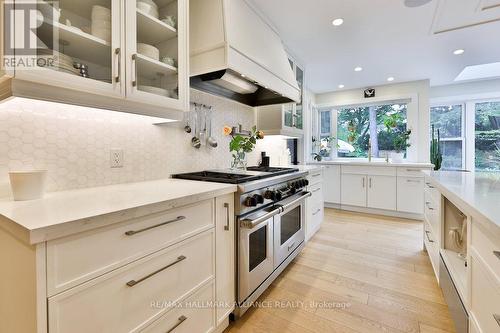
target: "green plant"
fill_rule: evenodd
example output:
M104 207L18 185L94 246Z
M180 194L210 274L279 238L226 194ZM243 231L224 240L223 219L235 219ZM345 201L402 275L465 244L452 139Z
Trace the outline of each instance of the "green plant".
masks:
M399 123L402 123L403 119L401 115L399 113L395 113L390 115L385 116L384 121L383 119L384 124L388 130L389 130L393 129L397 127Z
M408 142L411 134L411 130L407 130L405 131L398 131L395 136L393 140L394 149L399 153L412 145Z
M440 145L440 132L438 128L437 131L437 138L436 140L435 133L435 129L433 124L432 127L432 135L430 151L430 155L431 163L434 164L434 170L440 170L442 165L442 155Z
M253 127L251 131L249 136L233 135L230 129L230 127L226 126L230 130L224 129L224 134L233 136L230 142L229 147L230 152L233 152L233 156L239 153L249 153L253 150L257 140L265 138L263 132L257 130L256 126Z

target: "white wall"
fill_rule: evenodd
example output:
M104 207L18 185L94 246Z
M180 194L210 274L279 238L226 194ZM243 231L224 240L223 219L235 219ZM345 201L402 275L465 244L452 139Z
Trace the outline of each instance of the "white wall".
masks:
M380 102L392 100L411 98L411 102L408 105L408 127L412 129L412 135L410 139L411 146L408 150L408 160L416 162L429 162L429 156L429 88L430 90L429 80L415 81L374 87L376 90L376 98L365 99L363 95L364 89L357 89L318 94L315 97L316 104L320 107L327 106L332 106L349 105L365 103Z
M497 98L500 97L500 78L495 80L487 80L455 84L441 86L431 87L430 94L431 103L438 103L441 101L455 101L453 102L477 99Z
M150 118L135 115L48 102L23 99L14 99L0 104L0 197L10 195L9 170L48 169L48 191L56 191L163 178L175 173L229 167L231 158L228 146L230 138L222 135L222 125L236 126L240 122L245 129L254 125L253 108L193 90L191 94L191 100L214 107L214 135L220 144L216 150L206 147L195 149L190 146L191 136L180 128L153 126ZM111 169L109 165L109 155L112 148L124 149L124 168Z

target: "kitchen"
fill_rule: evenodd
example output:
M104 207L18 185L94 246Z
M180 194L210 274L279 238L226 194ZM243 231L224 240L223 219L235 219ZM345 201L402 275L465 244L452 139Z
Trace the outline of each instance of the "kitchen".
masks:
M425 332L500 332L500 212L498 207L500 159L500 47L495 38L499 31L500 9L498 0L480 0L455 4L445 0L358 1L315 1L307 5L300 1L228 0L150 0L1 1L0 139L0 332Z

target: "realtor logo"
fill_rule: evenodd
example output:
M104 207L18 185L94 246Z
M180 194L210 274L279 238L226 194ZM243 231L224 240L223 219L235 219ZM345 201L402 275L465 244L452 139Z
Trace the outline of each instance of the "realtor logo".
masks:
M12 0L4 2L4 57L1 65L4 69L17 70L34 70L43 67L52 67L57 59L53 56L58 45L58 29L54 28L54 19L58 14L58 2L39 2L32 0L16 1L15 4Z

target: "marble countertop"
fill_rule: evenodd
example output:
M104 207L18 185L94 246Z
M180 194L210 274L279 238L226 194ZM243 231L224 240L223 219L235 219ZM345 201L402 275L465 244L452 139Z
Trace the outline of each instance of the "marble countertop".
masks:
M142 216L226 194L236 192L236 185L172 179L123 184L100 187L49 193L42 199L26 201L14 201L10 199L0 200L0 226L30 244L34 244L122 221L126 219Z
M414 162L392 163L392 162L387 163L386 161L382 159L372 160L372 162L368 162L368 160L362 159L363 160L356 159L352 160L344 159L337 159L335 160L324 161L318 162L311 162L307 164L312 165L348 165L359 166L382 167L407 167L428 168L432 168L433 164L430 163Z
M489 222L490 230L500 234L500 173L474 172L442 171L424 171L429 182L434 186L446 197L467 214L478 220Z

